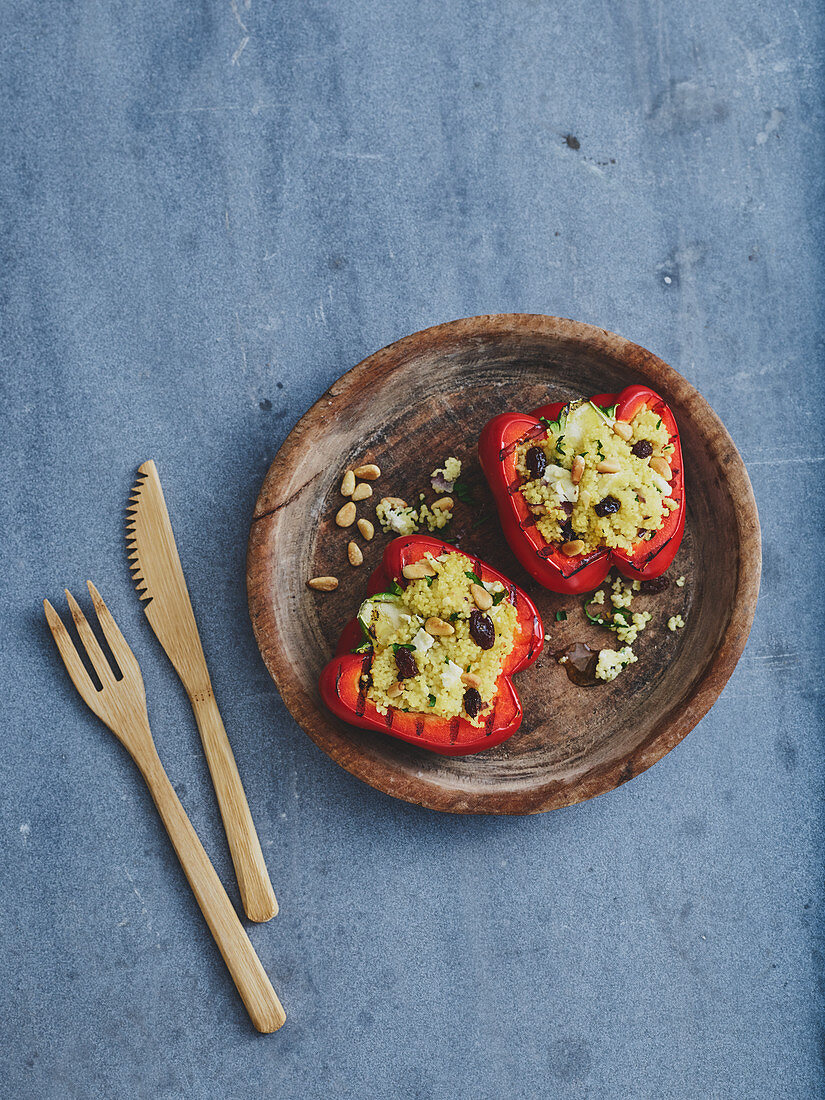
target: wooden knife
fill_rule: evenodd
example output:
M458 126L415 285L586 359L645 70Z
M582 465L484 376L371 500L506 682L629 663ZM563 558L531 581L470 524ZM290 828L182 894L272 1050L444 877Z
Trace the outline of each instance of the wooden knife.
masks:
M135 584L150 624L183 683L192 705L219 805L246 914L253 921L267 921L278 912L278 907L232 750L216 704L202 646L155 463L150 460L140 466L127 513L127 545Z

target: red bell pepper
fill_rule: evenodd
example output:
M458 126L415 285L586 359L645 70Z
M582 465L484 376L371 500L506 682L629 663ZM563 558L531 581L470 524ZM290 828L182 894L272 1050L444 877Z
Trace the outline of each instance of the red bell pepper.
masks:
M473 571L485 582L499 581L505 586L518 614L514 648L504 662L492 708L482 727L473 726L465 717L449 718L391 708L382 715L367 696L364 679L371 667L372 653L351 652L364 639L360 625L355 618L345 627L338 644L335 657L321 672L320 689L322 700L335 715L352 725L385 733L425 749L447 755L469 755L497 745L515 733L522 721L522 708L511 679L513 674L531 665L538 658L543 646L543 628L537 609L527 595L502 574L479 559L471 557ZM456 549L434 538L414 535L395 539L385 548L382 563L369 579L367 591L370 595L389 590L393 582L404 587L403 567L421 559L428 552L436 557Z
M539 418L556 420L566 403L558 402L536 409L531 414L503 413L490 420L481 433L479 444L480 462L494 496L505 536L520 563L543 586L553 591L570 594L590 592L602 584L612 564L628 579L657 578L669 567L680 545L685 526L685 507L682 456L678 429L672 412L660 396L644 386L630 386L617 394L600 394L591 399L599 407L616 406L616 420L629 421L646 404L661 417L675 449L669 459L673 474L670 495L680 506L664 517L662 525L652 539L639 542L631 552L603 547L575 557L564 556L558 545L548 544L541 535L520 489L520 479L516 469L516 450L521 441L542 438L547 432Z

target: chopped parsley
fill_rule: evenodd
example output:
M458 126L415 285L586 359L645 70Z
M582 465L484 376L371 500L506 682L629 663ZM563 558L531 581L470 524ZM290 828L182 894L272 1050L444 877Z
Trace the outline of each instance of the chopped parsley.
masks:
M397 653L399 649L404 649L408 650L413 651L415 650L415 646L409 643L393 643L392 647L393 653Z
M556 441L555 446L556 451L563 456L565 453L565 449L563 445L564 435L560 435Z
M506 589L501 591L493 594L493 606L497 606L506 596Z
M436 703L436 696L431 693L428 696L428 702L430 707L433 707Z
M583 606L583 610L589 622L598 625L607 625L607 620L600 614L593 615L590 611L590 602L585 602Z
M461 502L471 506L475 506L477 502L468 486L461 480L454 481L453 492Z
M660 417L657 422L656 426L657 430L662 424L662 420Z
M482 582L479 576L473 571L465 571L465 575L474 583L482 587Z
M427 576L424 578L426 582L428 587L431 587L436 578L435 576Z
M391 580L389 588L387 592L395 596L399 596L402 594L403 590L396 580Z
M567 612L564 610L560 610L555 613L555 621L559 622L567 620Z

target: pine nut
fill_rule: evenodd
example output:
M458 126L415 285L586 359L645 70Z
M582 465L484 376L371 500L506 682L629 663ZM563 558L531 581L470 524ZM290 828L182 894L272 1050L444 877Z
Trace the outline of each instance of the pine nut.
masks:
M468 687L472 687L478 689L481 685L481 679L477 675L470 673L465 673L461 675L461 682Z
M606 459L599 463L596 468L597 472L602 473L618 473L621 469L621 462L617 459L612 458L610 459Z
M381 474L380 468L374 464L366 464L355 467L354 472L355 476L362 479L370 481L378 479Z
M449 636L455 633L454 627L450 624L437 617L432 617L426 620L424 627L425 631L432 636L441 637Z
M569 557L579 556L584 549L585 545L583 541L579 539L566 542L561 546L562 553Z
M347 548L348 560L352 566L360 566L363 562L363 554L359 546L354 541L350 541Z
M380 503L394 508L407 509L407 503L402 498L394 497L383 497Z
M335 520L336 524L340 527L347 527L352 525L356 517L356 505L350 501L343 505L336 515Z
M342 481L340 491L343 496L347 497L351 497L355 489L356 483L355 475L352 470L347 470Z
M351 495L353 501L360 501L368 498L372 496L373 491L371 486L362 482L357 485Z
M446 496L435 501L432 507L447 511L451 511L454 506L453 498Z
M578 454L573 460L571 468L571 479L574 484L578 484L580 481L585 469L585 465L584 458Z
M673 475L671 468L665 459L657 457L653 457L649 461L650 468L662 476L666 481L670 481Z
M625 441L629 441L633 434L633 429L629 422L617 420L613 426L613 431Z
M405 565L402 570L402 574L405 579L416 580L429 576L435 576L438 572L424 559Z
M339 583L338 578L331 576L320 576L308 580L307 584L310 588L321 591L332 591L336 589Z
M474 583L470 587L471 594L476 605L480 610L485 611L489 610L493 605L493 598L489 592L484 588Z
M386 695L390 698L396 698L402 694L403 690L403 685L399 682L396 681L389 686L386 690Z
M374 536L374 525L367 518L359 518L357 522L357 527L362 536L369 542Z

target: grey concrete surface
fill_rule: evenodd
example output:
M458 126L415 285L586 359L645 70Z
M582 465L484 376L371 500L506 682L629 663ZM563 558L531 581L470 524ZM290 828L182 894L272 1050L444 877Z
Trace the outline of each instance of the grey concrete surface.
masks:
M2 40L2 432L0 676L3 684L0 1094L15 1100L55 1098L602 1098L796 1100L822 1095L822 421L822 8L812 1L580 2L304 2L5 2ZM295 420L337 375L388 341L441 320L500 310L564 314L620 332L662 355L701 389L725 421L747 461L761 510L766 565L756 624L744 657L717 706L683 744L649 772L602 799L534 819L451 819L398 803L367 788L326 760L293 723L260 661L245 610L244 557L250 513L264 472ZM280 1035L253 1034L130 760L75 695L50 643L39 602L94 577L142 662L160 754L233 899L238 895L189 707L139 609L125 564L121 516L136 465L151 455L161 471L219 696L281 902L281 917L249 932L290 1013Z

